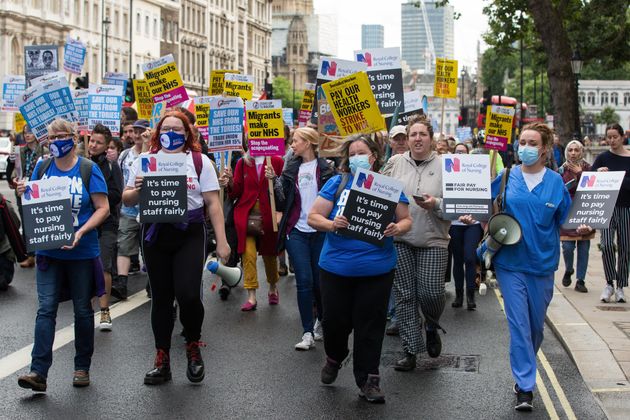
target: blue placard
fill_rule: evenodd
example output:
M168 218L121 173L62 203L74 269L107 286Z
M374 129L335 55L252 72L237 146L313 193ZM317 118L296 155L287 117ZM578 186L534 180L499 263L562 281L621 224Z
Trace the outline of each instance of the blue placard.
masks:
M102 124L109 128L113 136L119 137L120 117L122 102L122 97L121 86L113 85L90 85L88 99L88 128L91 132L96 124Z
M64 48L64 62L63 66L65 71L75 74L81 74L85 60L86 54L86 48L81 41L75 40L69 38Z
M18 109L17 100L24 92L25 88L25 77L20 75L17 76L10 75L3 77L2 94L2 104L1 111L15 111Z
M292 108L283 108L283 118L284 124L290 127L290 128L293 127L294 123L293 110Z

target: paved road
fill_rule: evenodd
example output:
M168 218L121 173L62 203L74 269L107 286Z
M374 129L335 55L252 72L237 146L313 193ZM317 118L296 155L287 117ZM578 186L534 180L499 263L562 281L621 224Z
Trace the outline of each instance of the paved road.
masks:
M510 419L524 416L513 410L512 380L508 362L508 331L498 296L492 291L479 299L479 309L473 312L451 309L449 297L442 324L448 333L443 335L444 353L439 359L421 358L421 368L411 373L396 373L391 366L401 355L398 338L385 337L382 364L382 384L388 403L378 407L358 400L350 366L343 368L334 387L319 384L319 372L324 360L323 343L310 352L298 352L293 349L301 334L293 277L282 278L280 286L281 304L272 308L262 300L256 313L241 313L239 307L246 297L243 289L237 289L227 302L220 301L216 293L209 291L212 280L208 275L204 286L206 314L202 338L209 344L203 351L208 374L201 385L190 385L185 376L185 352L178 325L174 333L172 355L173 381L163 386L149 387L143 385L143 375L152 365L154 354L149 318L150 306L143 291L146 275L133 276L130 281L134 298L113 307L114 329L112 333L96 333L96 347L91 373L92 385L84 390L71 387L73 359L71 304L60 305L57 327L57 343L68 343L55 351L46 395L39 395L17 387L16 377L27 370L29 346L32 342L36 305L34 272L18 268L16 278L9 291L0 295L0 394L2 398L1 418L46 418L50 419L159 417L166 418L335 418L343 419L422 418ZM548 328L541 356L546 361L534 400L535 410L528 418L558 418L601 419L606 417L563 348ZM263 286L260 297L267 293Z

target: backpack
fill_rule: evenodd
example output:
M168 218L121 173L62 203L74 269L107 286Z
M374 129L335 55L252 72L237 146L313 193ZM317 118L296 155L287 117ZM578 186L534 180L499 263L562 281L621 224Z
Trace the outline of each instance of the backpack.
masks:
M79 156L80 170L80 174L83 184L88 192L88 195L90 195L90 201L92 204L92 208L95 208L91 199L90 188L90 182L92 173L92 169L95 163L88 159ZM38 168L37 176L40 181L43 176L47 171L52 163L53 158L46 158L41 163Z
M23 236L20 232L20 218L11 204L0 193L0 238L6 235L12 248L18 262L25 261L28 257Z

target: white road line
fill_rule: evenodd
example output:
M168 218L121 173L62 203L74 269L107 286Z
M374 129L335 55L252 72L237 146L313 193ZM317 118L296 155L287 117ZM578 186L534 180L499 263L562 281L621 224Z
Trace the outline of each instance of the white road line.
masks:
M9 376L29 365L31 361L31 354L33 343L1 359L0 360L0 380ZM111 306L110 309L111 318L115 319L129 312L150 301L146 295L146 292L143 290L131 296L125 301L121 301ZM54 341L53 350L54 351L74 341L74 322L68 326L56 332ZM100 321L100 311L95 314L95 328L97 328Z

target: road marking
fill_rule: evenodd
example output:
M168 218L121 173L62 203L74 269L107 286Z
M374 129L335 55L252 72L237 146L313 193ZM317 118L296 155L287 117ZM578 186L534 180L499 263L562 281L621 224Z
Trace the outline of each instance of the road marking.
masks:
M0 360L0 380L9 376L29 365L31 361L31 352L34 344L31 344L6 356ZM146 295L146 292L143 290L131 296L125 301L121 301L111 306L110 311L111 318L115 319L137 308L150 301ZM58 349L74 341L74 322L68 326L63 328L55 333L53 352ZM97 328L100 321L100 312L96 312L94 318L95 328Z
M601 388L599 389L591 389L592 394L593 393L604 393L623 392L630 392L630 388Z
M536 374L538 391L541 398L549 415L550 419L555 420L559 420L559 417L552 400L542 379L539 372L537 370Z

